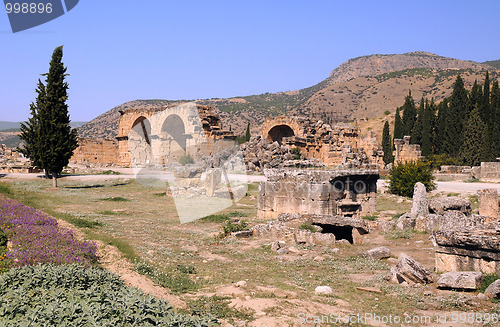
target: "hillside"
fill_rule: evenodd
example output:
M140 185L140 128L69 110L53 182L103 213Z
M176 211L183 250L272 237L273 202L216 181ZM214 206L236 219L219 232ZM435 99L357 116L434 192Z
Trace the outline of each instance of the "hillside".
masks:
M259 126L269 116L288 114L308 115L332 123L339 121L362 121L369 119L382 119L385 111L395 112L396 107L403 105L405 95L411 90L417 103L422 96L433 98L437 101L451 94L451 86L457 74L461 74L468 88L475 80L482 81L486 70L490 72L491 80L500 79L500 69L495 68L493 62L481 63L444 57L424 52L413 52L404 54L362 56L349 60L333 70L327 78L314 86L300 90L238 97L227 99L210 99L196 100L199 104L212 105L219 110L225 127L231 126L236 133L242 133L249 121L254 132L258 130ZM116 137L118 115L118 110L130 108L162 106L174 102L165 100L138 100L123 104L110 110L79 129L82 136L91 137ZM374 131L378 133L378 127Z
M500 69L500 58L499 60L489 61L483 62L483 64L486 64L490 66L494 67L498 69Z

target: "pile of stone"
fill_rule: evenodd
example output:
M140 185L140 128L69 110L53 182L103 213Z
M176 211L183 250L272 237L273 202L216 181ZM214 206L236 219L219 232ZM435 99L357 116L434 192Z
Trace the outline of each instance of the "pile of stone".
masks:
M241 145L241 149L244 155L247 168L250 171L261 171L268 168L303 167L321 167L325 166L322 162L316 159L297 159L288 147L279 144L277 141L271 142L258 136L253 136L249 141Z

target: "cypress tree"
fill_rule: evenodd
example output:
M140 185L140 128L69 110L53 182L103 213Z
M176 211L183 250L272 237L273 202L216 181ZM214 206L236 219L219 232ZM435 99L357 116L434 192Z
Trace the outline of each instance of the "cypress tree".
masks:
M492 152L494 158L500 157L500 89L498 81L494 81L491 91L491 99L490 104L493 117L494 117L493 122L492 147Z
M411 91L410 90L408 96L405 97L405 102L402 108L403 110L402 118L403 132L403 136L411 136L412 131L415 123L416 117L416 109L414 101L411 95Z
M482 94L481 104L482 108L482 118L483 120L488 126L491 130L491 124L493 121L493 115L490 109L490 87L489 74L487 70L484 83L484 91Z
M438 104L437 108L438 112L434 129L434 154L445 154L445 136L446 138L445 132L446 124L449 108L448 109L449 99L445 98Z
M455 157L459 151L464 139L463 133L466 117L468 98L467 92L464 86L463 80L461 78L459 74L454 82L452 95L450 96L447 117L445 120L443 146L444 153Z
M393 163L394 159L392 151L393 146L391 140L389 128L389 123L386 121L383 128L382 141L382 146L384 153L384 154L383 160L385 164Z
M482 106L483 97L482 86L477 83L476 79L469 95L469 97L467 109L467 117L470 114L476 105Z
M32 166L41 167L41 161L39 130L39 119L38 112L44 111L46 93L45 86L39 78L36 91L38 95L35 103L30 103L31 118L29 118L27 122L21 123L21 130L20 139L24 141L24 146L18 150L31 160Z
M416 144L421 144L422 135L423 121L423 114L425 110L425 105L424 98L422 97L419 108L417 112L417 117L411 135L411 143Z
M403 126L400 114L400 108L397 108L395 116L394 130L393 139L402 139L404 136L403 130Z
M478 166L483 159L487 154L485 148L487 126L486 125L481 118L479 105L476 105L467 121L466 127L464 133L464 142L460 150L459 158L463 165Z
M422 114L421 125L421 152L423 156L428 156L433 154L432 143L433 120L434 112L434 105L432 101L430 104L426 98L426 103L423 110Z
M37 92L38 97L36 106L32 106L32 116L30 120L24 124L26 133L23 140L26 142L26 152L28 156L36 165L45 170L46 175L52 175L53 186L57 188L57 179L64 167L68 164L73 152L78 145L76 129L71 129L67 103L66 105L68 84L65 79L67 69L62 62L63 51L62 46L54 50L50 64L49 71L46 75L46 86L40 81ZM37 138L36 142L31 138L34 134Z
M250 122L249 124L248 122L247 127L245 134L245 139L247 143L249 141L251 137L250 130Z

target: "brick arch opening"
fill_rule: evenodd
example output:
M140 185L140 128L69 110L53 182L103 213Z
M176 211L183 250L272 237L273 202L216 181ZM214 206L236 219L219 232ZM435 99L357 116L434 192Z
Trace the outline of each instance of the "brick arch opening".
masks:
M267 135L266 139L271 142L275 142L276 141L281 144L284 137L288 137L295 136L293 129L289 126L285 124L281 124L283 125L277 125L271 128L267 134Z
M185 127L184 122L180 116L176 114L170 114L165 120L163 124L161 129L161 133L165 136L173 138L173 139L179 146L181 148L185 151L186 149L186 141L187 137L185 133Z
M136 139L143 139L149 145L151 145L151 124L147 118L143 116L141 116L136 119L132 125L131 132L131 138Z

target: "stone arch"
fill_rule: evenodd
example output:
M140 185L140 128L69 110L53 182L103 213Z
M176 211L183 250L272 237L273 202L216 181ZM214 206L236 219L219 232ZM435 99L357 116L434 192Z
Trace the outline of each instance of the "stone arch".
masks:
M132 163L140 166L145 165L149 165L151 162L151 123L147 118L143 116L139 116L134 122L130 131L128 139L128 145Z
M183 119L179 115L175 114L170 114L164 121L161 128L161 132L164 137L171 138L177 143L179 147L186 151L186 141L187 139L186 134L186 130L185 125Z
M281 144L284 137L288 137L295 136L295 132L293 130L290 126L285 124L280 124L282 125L276 125L270 129L267 133L266 139L271 142L275 142L276 141Z
M143 116L139 116L134 122L132 125L131 132L131 137L135 139L139 139L139 138L143 140L149 145L151 145L151 124L147 118Z

